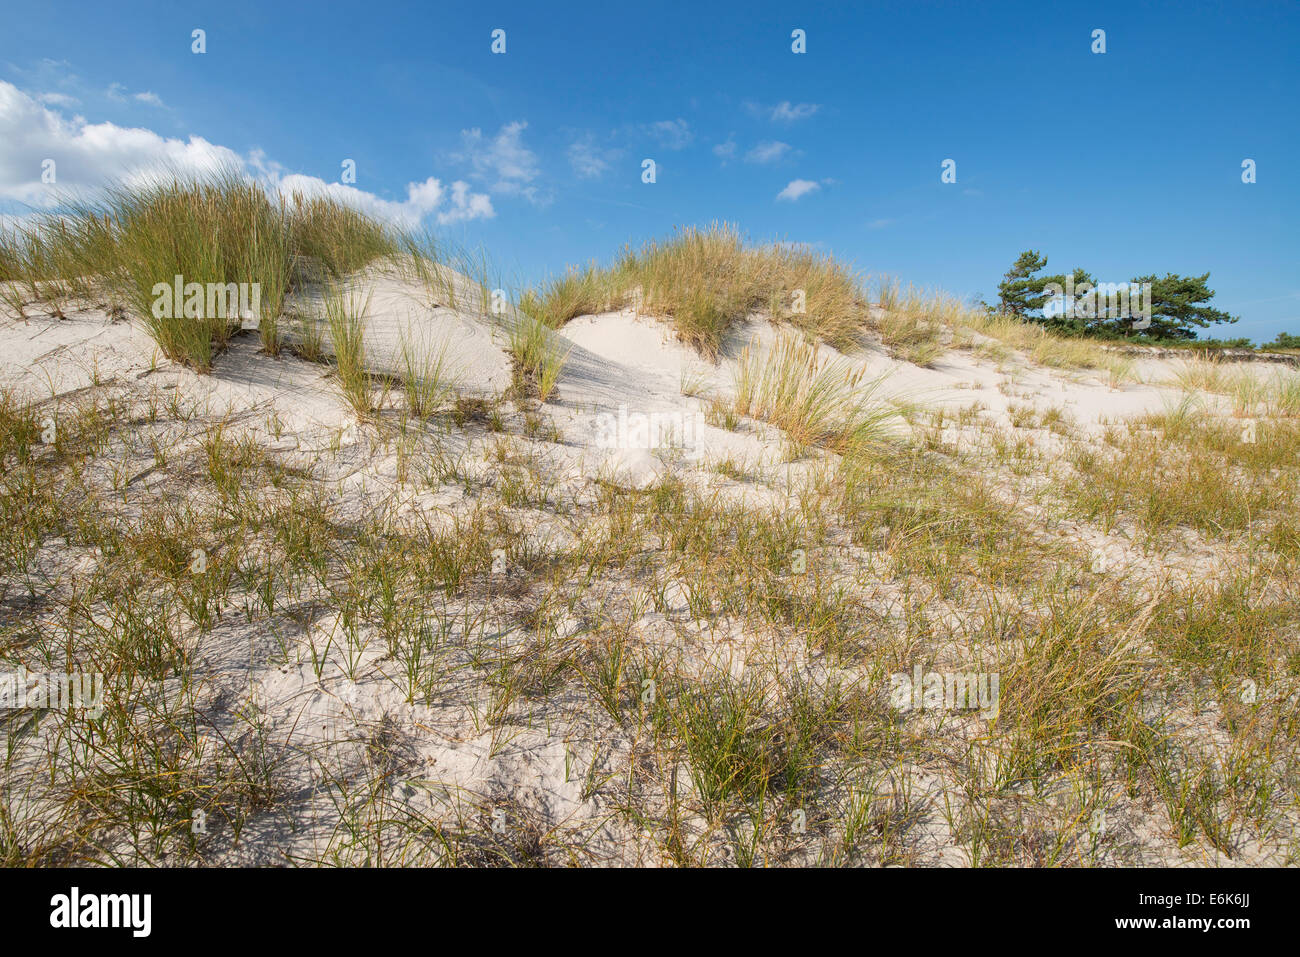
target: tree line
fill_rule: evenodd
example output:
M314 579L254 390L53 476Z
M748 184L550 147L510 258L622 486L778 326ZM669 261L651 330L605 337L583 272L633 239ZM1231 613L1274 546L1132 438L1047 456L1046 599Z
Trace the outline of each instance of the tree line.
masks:
M1214 291L1208 287L1209 272L1199 276L1184 276L1172 273L1138 276L1121 285L1099 284L1085 269L1077 268L1070 274L1044 275L1048 260L1035 249L1022 252L999 284L999 310L1031 322L1041 323L1061 333L1106 338L1141 338L1157 340L1195 340L1198 329L1221 323L1236 323L1239 318L1210 306ZM1121 294L1131 300L1128 309L1113 308Z

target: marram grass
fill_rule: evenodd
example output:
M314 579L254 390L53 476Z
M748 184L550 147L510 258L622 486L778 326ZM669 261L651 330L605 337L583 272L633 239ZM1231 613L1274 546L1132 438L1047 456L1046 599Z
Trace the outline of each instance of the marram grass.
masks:
M280 318L286 293L307 282L342 277L378 259L394 258L401 248L399 237L386 227L328 197L270 198L260 185L237 171L226 169L203 177L159 176L140 184L111 186L96 202L69 200L59 210L0 236L0 275L6 282L5 302L21 317L29 302L49 301L56 310L65 298L99 298L141 320L167 358L204 372L241 325L240 315L204 307L200 315L187 314L176 302L160 309L159 288L182 276L183 287L256 286L260 310L258 326L264 348L273 355L280 349Z

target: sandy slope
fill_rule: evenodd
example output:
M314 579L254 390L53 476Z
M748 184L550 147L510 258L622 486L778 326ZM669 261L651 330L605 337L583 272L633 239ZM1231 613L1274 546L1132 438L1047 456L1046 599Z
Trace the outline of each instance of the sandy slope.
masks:
M408 705L378 647L365 653L355 683L334 666L320 679L303 659L277 663L277 639L231 614L203 642L204 671L227 701L251 695L262 705L273 733L294 738L304 754L323 742L348 740L369 723L390 721L411 744L392 786L393 798L433 818L474 811L484 797L503 794L551 829L582 831L594 859L653 865L661 859L656 844L585 790L585 774L620 769L635 741L605 739L601 727L585 718L540 717L508 734L484 727L482 716L449 693L447 706ZM784 479L812 467L808 462L786 463L780 433L760 424L735 432L703 423L707 400L681 394L688 379L700 394L729 394L737 353L749 340L770 344L777 331L758 319L734 333L715 366L675 340L667 323L626 310L575 319L558 334L569 356L557 397L545 407L564 437L562 443L523 442L543 457L561 500L590 501L599 480L640 487L669 474L755 502L782 502ZM204 377L159 359L148 336L134 322L112 322L104 312L86 308L60 320L40 318L0 326L0 384L38 400L106 382L165 395L174 392L205 409L205 420L235 422L267 448L313 465L351 515L386 504L436 523L471 504L459 487L413 488L402 481L396 455L375 446L337 395L327 366L261 355L255 334L241 334ZM1065 410L1081 428L1098 432L1109 422L1163 409L1178 393L1169 383L1180 360L1145 360L1138 370L1143 382L1110 389L1097 375L1038 368L1019 357L998 365L966 352L951 352L927 369L874 350L844 358L885 379L884 393L904 402L956 410L978 404L986 421L1008 428L1014 406ZM369 277L356 285L370 296L366 325L367 348L374 368L397 373L401 341L449 347L460 395L498 397L512 380L502 329L516 317L485 318L431 300L424 288L389 277ZM214 853L213 860L256 862L311 858L329 845L335 824L330 801L310 790L318 768L300 757L291 763L297 802L254 823L239 845ZM690 417L698 424L692 443L673 450L602 448L599 417L620 412ZM778 647L754 647L716 633L697 648L703 667L742 671L748 655L795 661L798 652ZM493 437L451 433L445 438L470 473L487 470ZM537 537L557 549L582 533L560 514L538 524ZM941 833L927 836L920 860L956 864L963 860ZM762 481L721 480L708 467L722 458L733 458ZM639 624L645 640L674 640L666 618L651 614ZM1153 835L1150 862L1191 859ZM319 311L319 295L306 294L289 303L298 312ZM578 618L560 624L560 635L581 633ZM670 611L685 609L680 592L668 595ZM325 621L313 625L323 635L337 623Z

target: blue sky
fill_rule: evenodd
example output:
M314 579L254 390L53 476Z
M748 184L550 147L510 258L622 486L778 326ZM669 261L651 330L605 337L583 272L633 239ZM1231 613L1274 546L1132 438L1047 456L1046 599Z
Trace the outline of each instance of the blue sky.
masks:
M154 155L177 160L220 152L288 183L336 183L345 157L357 162L356 195L397 216L417 217L455 241L486 248L506 279L526 283L684 225L730 220L752 238L813 243L863 271L991 300L1001 275L1022 249L1046 252L1051 272L1081 266L1104 282L1146 273L1209 273L1216 305L1243 318L1211 334L1267 340L1282 330L1300 333L1299 7L1293 3L887 3L828 5L781 3L522 4L226 3L61 3L9 5L0 46L0 210L13 215L39 204L40 159L57 158L60 186L80 188ZM806 30L807 53L791 52L791 30ZM491 31L506 30L506 54L491 53ZM191 53L192 30L206 30L206 54ZM957 183L941 183L943 160L956 160ZM1257 183L1241 183L1241 162L1257 163ZM1093 29L1105 29L1106 53L1091 53ZM640 181L646 158L657 162L657 182Z

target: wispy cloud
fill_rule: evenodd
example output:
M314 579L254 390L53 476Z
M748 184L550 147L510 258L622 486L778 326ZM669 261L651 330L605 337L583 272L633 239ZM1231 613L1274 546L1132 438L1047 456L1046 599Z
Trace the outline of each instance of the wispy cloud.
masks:
M712 150L715 156L719 158L724 164L735 157L737 149L737 145L733 137L729 136L727 140L713 146Z
M766 141L760 143L748 152L745 157L746 162L764 164L776 162L785 157L792 149L789 144L778 141Z
M105 96L111 101L117 103L126 103L132 100L156 107L164 107L164 103L159 96L151 91L144 91L130 94L125 86L120 83L114 82L105 91Z
M821 188L819 182L802 179L794 179L777 195L776 200L793 202Z
M12 63L7 64L9 71L21 79L23 92L39 103L58 108L80 107L85 102L102 104L104 100L118 104L128 104L133 101L164 109L166 105L158 94L152 91L141 91L133 93L121 82L112 82L105 88L88 84L74 72L69 61L44 58L25 68Z
M593 133L586 133L571 143L566 152L569 162L578 178L589 179L598 178L606 173L614 161L622 154L622 150L617 148L601 146Z
M690 145L694 137L687 121L680 118L672 120L666 120L643 125L642 130L667 149L674 150L680 150Z
M772 120L780 122L792 122L808 118L815 114L820 109L820 105L807 103L793 104L789 101L783 101L772 108L770 114Z
M70 107L79 105L80 100L73 96L67 94L56 92L47 92L36 95L35 99L44 104L59 107Z
M806 119L817 113L821 108L821 104L805 103L796 103L786 100L771 106L747 100L744 104L744 108L751 116L776 122L789 123Z

